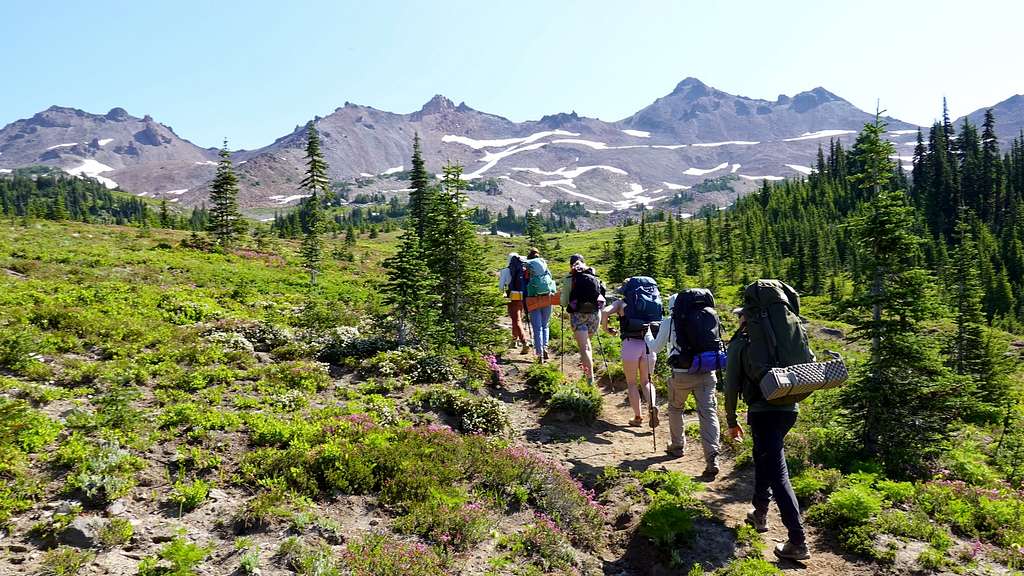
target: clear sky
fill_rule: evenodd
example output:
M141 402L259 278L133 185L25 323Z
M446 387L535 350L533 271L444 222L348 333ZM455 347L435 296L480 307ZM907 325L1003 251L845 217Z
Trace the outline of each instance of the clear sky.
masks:
M1013 0L792 0L631 0L419 0L247 0L0 0L0 125L29 116L55 103L101 114L118 105L138 116L149 114L201 146L216 146L226 135L233 149L264 146L315 115L327 115L346 100L396 112L415 111L434 94L519 121L570 110L607 120L619 120L667 93L682 79L690 75L726 92L769 99L821 86L870 111L878 99L893 117L925 124L941 113L941 98L946 95L954 118L1024 91L1024 69L1019 48L1024 2Z

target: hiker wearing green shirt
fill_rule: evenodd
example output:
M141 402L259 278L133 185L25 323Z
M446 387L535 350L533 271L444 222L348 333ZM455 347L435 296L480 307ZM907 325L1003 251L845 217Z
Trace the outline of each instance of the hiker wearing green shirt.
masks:
M773 497L779 509L781 518L788 532L789 542L775 546L776 557L793 560L804 560L809 558L798 502L791 485L784 450L784 438L795 423L798 415L797 403L777 405L755 397L750 399L747 408L747 421L753 441L754 481L753 509L748 512L746 520L759 532L768 532L767 518L768 508ZM734 310L741 325L728 345L725 384L726 415L730 438L742 440L743 432L736 415L738 398L746 386L756 390L758 386L745 371L747 349L749 344L746 318L741 307Z

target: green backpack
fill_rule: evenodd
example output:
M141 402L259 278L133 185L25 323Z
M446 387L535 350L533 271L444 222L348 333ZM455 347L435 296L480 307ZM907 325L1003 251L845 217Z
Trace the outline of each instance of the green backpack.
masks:
M747 322L748 344L744 356L744 371L747 377L743 392L744 400L747 404L764 398L760 388L760 381L770 368L785 367L814 361L815 357L810 348L806 332L799 314L799 296L793 288L781 281L761 279L752 283L743 290L743 312ZM796 403L807 397L808 393L788 396L767 401L779 405Z
M542 258L537 258L527 260L526 265L528 269L530 277L526 287L527 295L530 297L549 294L553 294L557 292L557 286L549 271L546 261Z

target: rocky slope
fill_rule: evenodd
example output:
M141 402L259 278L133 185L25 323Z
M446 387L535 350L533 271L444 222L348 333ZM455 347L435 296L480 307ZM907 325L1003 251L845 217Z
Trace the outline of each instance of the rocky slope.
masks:
M474 183L470 202L495 208L543 208L557 199L583 201L591 211L607 212L637 204L663 205L677 193L687 194L684 211L710 202L723 206L764 179L775 180L808 174L819 146L836 137L849 145L856 133L872 116L822 87L767 101L729 94L687 77L670 93L627 118L612 123L567 112L519 123L436 96L415 112L399 114L350 103L317 120L332 177L339 186L357 192L403 193L409 185L405 178L414 133L420 135L429 170L436 173L447 160L463 164L466 178ZM31 118L15 122L0 130L0 171L37 163L56 165L68 171L101 178L135 194L164 198L189 206L204 203L216 153L191 144L151 118L135 118L118 108L103 116L55 106ZM304 127L300 126L264 148L236 153L244 208L257 213L293 205L302 197L298 187L304 165ZM904 165L909 163L916 127L889 117L889 134ZM1003 139L1020 127L1023 98L1018 96L996 106ZM719 189L686 191L708 179L725 177Z

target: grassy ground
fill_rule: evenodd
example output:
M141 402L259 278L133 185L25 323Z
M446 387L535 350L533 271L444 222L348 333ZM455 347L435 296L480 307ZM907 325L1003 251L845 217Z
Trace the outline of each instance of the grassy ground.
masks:
M737 485L727 482L702 491L676 469L644 475L596 448L608 442L633 446L630 432L618 423L620 393L592 390L551 370L528 380L524 363L462 351L448 359L394 346L382 336L381 261L396 250L396 234L357 241L354 261L330 259L315 288L298 266L295 242L273 241L265 247L218 254L181 248L182 232L44 222L15 225L0 224L0 523L8 536L0 541L0 573L9 574L503 574L642 573L693 564L702 531L718 534L722 549L707 565L740 574L771 574L775 567L757 562L758 541L718 510L715 498L736 496ZM874 536L928 545L900 565L949 566L976 537L983 548L972 566L985 567L991 557L1013 565L1018 500L937 483L892 487L879 478L845 477L834 472L835 394L820 394L805 406L790 452L805 502L818 504L824 539L837 519L862 503L869 515L855 517L860 543ZM992 430L975 429L950 461L975 486L998 491L1005 475L991 456ZM550 237L553 274L565 273L569 254L583 252L599 269L612 229ZM825 299L806 298L815 350L840 347L856 362L862 352L835 336L850 326L830 319ZM525 252L523 240L483 236L496 271L508 251ZM842 573L844 559L833 555L810 573ZM607 336L601 341L615 375L618 342ZM723 312L736 303L737 286L719 292ZM576 376L574 340L566 338L569 373ZM733 446L738 471L748 457L749 445ZM327 239L326 254L340 247L341 239ZM632 519L619 525L623 502ZM885 556L863 546L860 556Z

